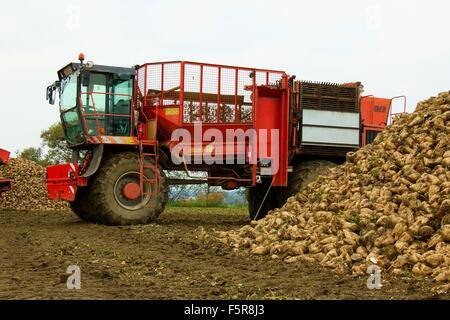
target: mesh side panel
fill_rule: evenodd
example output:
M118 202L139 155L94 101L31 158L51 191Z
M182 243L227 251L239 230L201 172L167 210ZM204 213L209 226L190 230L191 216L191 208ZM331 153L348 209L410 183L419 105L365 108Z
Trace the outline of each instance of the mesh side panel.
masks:
M136 70L136 79L137 91L136 93L138 98L137 99L136 103L137 103L136 107L139 109L142 108L142 101L145 94L144 82L145 72L145 68L141 68Z
M256 73L256 84L259 85L266 85L268 80L267 78L267 74L266 72L258 71Z
M252 101L251 96L252 92L244 89L245 85L252 85L253 81L250 77L250 71L244 70L238 70L238 95L243 97L243 102L239 106L238 110L239 118L239 122L246 123L252 123Z
M137 80L137 86L139 91L139 95L143 97L145 92L144 92L145 72L145 68L142 68L138 69L136 74Z
M158 64L159 65L149 65L147 68L147 81L146 86L147 94L146 92L147 95L149 90L150 90L154 92L158 92L162 90L162 85L161 81L162 77L162 65Z
M218 108L217 103L203 103L203 121L206 123L213 123L217 122L217 112Z
M204 113L204 121L207 123L214 123L218 122L218 117L219 109L217 103L217 98L219 82L219 67L214 67L204 66L203 69L203 98L204 106L203 104Z
M184 87L184 91L187 92L200 92L200 66L196 65L191 65L187 64L186 63L184 72L185 74Z
M138 105L144 103L148 106L162 105L167 106L179 106L183 95L183 113L182 117L184 123L192 123L196 121L202 121L206 123L252 123L252 105L251 90L245 90L245 86L251 86L254 82L258 85L276 84L281 78L282 72L270 72L263 70L254 70L244 68L210 65L187 62L166 62L168 63L147 64L137 70ZM181 79L181 71L184 75L184 79ZM183 87L180 86L183 80Z
M280 73L269 73L269 83L270 85L274 85L279 81L281 80L282 76Z
M220 96L221 102L221 111L220 113L221 117L220 122L225 123L231 123L235 122L235 113L236 99L235 70L230 68L221 68Z
M164 71L163 92L164 90L163 97L163 105L180 105L180 63L170 63L168 64L164 64Z
M200 120L200 95L194 96L193 93L200 93L200 87L201 69L199 65L194 65L186 64L184 71L184 88L183 121L187 123L191 123Z
M218 67L213 67L205 66L203 69L203 93L207 93L216 94L217 96L218 90Z

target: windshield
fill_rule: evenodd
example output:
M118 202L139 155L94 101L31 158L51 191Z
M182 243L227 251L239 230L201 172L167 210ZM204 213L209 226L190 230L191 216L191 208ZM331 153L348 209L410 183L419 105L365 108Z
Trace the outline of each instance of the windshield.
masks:
M77 76L76 74L72 74L72 75L65 79L61 81L61 87L60 106L60 110L63 111L68 110L75 107L76 106L77 86Z
M70 146L80 144L84 142L84 138L83 131L76 106L77 106L77 80L78 78L76 73L75 73L63 80L62 80L61 84L60 93L60 105L61 119L66 138Z

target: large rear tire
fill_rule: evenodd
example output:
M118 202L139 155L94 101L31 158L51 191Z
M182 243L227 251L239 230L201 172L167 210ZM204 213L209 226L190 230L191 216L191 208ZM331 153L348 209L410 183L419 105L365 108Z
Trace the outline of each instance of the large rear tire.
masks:
M303 162L294 166L293 172L289 174L288 179L288 186L284 188L283 192L278 192L277 198L280 206L284 205L289 197L293 196L304 189L308 184L316 180L319 176L327 173L327 170L337 165L331 161L323 160L312 160L310 161Z
M168 195L169 187L163 170L159 166L159 191L152 195L146 195L142 201L140 194L135 200L130 200L123 197L121 191L124 185L131 182L139 184L139 163L138 154L127 152L113 155L102 164L98 171L92 179L91 183L89 198L94 215L95 222L108 225L123 225L144 224L152 222L163 212L168 201ZM155 179L155 169L146 169L144 172L147 179ZM155 192L155 190L151 190L151 184L144 185L145 192Z
M74 201L69 202L69 204L72 210L80 219L91 222L95 221L93 214L92 208L89 207L90 203L89 194L89 187L82 187L78 188L76 196Z

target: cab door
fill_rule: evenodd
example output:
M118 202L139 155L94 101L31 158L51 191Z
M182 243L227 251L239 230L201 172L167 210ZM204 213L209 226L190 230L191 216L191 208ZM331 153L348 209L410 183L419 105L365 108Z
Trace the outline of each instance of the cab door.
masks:
M80 97L82 114L84 119L87 135L91 136L106 135L105 120L105 115L107 107L107 74L90 72L88 75L83 75L84 79L88 77L88 81L83 80L81 86Z
M130 136L132 124L131 121L131 107L133 80L131 76L127 75L124 76L110 73L99 73L91 72L89 76L89 81L81 85L80 99L82 102L82 111L85 122L87 132L89 136L103 135L112 136Z

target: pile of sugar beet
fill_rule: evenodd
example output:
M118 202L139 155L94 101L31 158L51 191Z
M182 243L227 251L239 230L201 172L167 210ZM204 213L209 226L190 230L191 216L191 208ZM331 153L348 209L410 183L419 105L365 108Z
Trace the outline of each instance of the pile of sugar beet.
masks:
M46 169L42 166L32 161L20 158L10 159L9 163L4 166L0 166L0 176L11 180L11 190L3 194L0 198L0 210L40 211L70 210L70 208L67 202L59 201L55 201L48 199L47 194L45 178L45 173Z
M339 274L364 275L374 262L385 272L400 276L417 275L427 276L442 282L450 281L450 92L445 92L418 104L414 113L398 115L392 124L376 137L374 142L355 152L347 154L347 161L342 165L333 168L289 200L282 208L274 210L262 219L236 230L221 232L205 236L220 241L235 251L246 251L256 255L264 255L290 263L309 261L332 269Z

